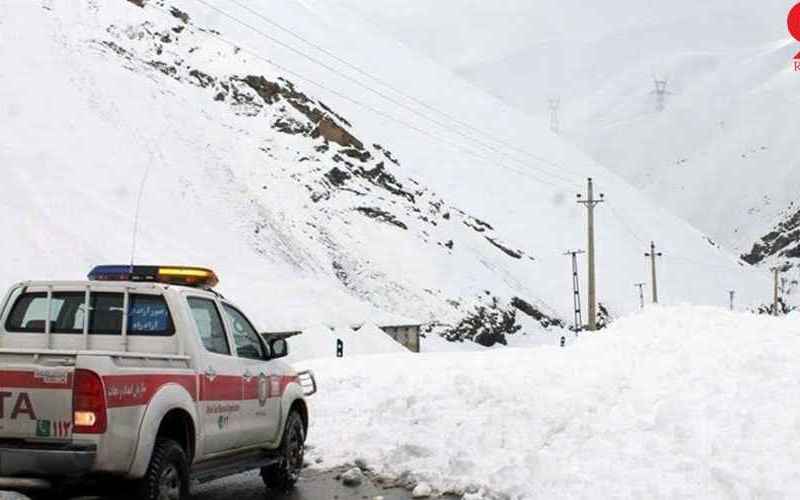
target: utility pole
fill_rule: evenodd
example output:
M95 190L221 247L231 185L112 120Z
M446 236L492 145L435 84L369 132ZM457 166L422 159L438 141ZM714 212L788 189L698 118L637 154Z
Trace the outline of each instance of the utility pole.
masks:
M645 304L644 299L644 287L647 283L636 283L635 285L638 289L639 293L640 305L640 309L643 309Z
M579 280L577 256L586 253L582 250L566 251L564 256L571 256L572 265L573 287L574 311L574 329L576 336L583 328L583 324L581 314L581 305L579 287Z
M778 267L774 267L770 269L774 275L774 292L773 309L773 313L775 316L779 316L780 296L779 286L780 278L780 273L781 269Z
M604 194L600 194L600 199L594 199L594 193L593 180L589 177L587 188L587 198L583 200L581 194L577 195L579 204L585 205L587 209L588 225L587 233L588 239L588 312L589 316L587 329L590 331L596 331L597 327L597 306L596 285L595 262L595 250L594 211L595 207L599 204L604 202Z
M654 304L658 303L657 273L656 268L656 258L664 255L660 252L656 252L655 242L651 242L651 249L650 253L645 253L645 257L651 258L651 269L652 291L652 300Z
M735 307L734 306L735 292L736 291L733 290L729 291L730 301L730 310L733 311L734 311Z
M657 109L659 112L664 111L665 107L665 99L668 92L667 91L668 79L661 80L657 79L654 79L655 87L655 92L657 99Z
M559 135L560 129L559 115L560 105L560 98L552 98L548 100L548 104L550 111L550 127L552 132Z

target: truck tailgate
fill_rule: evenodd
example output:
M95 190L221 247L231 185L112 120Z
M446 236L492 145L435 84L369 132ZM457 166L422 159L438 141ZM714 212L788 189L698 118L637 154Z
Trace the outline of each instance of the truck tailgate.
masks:
M72 413L74 368L67 366L46 366L33 361L39 357L28 357L26 363L7 362L11 356L21 362L17 356L0 355L0 413L0 439L17 439L51 441L67 441L72 439Z

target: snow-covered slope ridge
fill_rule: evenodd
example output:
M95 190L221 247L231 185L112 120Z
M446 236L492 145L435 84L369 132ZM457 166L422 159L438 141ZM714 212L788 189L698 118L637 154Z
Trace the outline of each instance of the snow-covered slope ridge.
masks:
M358 59L389 60L394 64L370 66L397 85L445 107L464 121L486 122L512 146L546 156L549 167L512 165L506 149L493 161L464 139L453 148L454 135L437 129L435 140L371 110L381 99L280 47L199 1L149 2L142 8L126 1L87 1L68 6L47 0L0 4L3 114L0 154L5 176L0 188L0 213L10 236L0 241L0 277L6 281L33 278L77 278L97 262L127 262L131 252L131 231L140 182L145 179L136 255L139 262L189 262L214 266L223 278L222 289L269 328L298 328L317 323L379 322L387 312L426 321L457 322L479 297L496 296L506 303L516 296L547 315L566 316L571 309L569 262L560 253L584 242L584 210L572 201L584 174L594 176L611 201L599 231L601 299L615 314L637 307L631 284L644 277L643 242L634 238L645 227L658 227L674 253L664 262L662 288L665 301L723 302L730 286L741 290L742 301L755 302L768 283L713 246L686 224L647 203L636 191L555 137L460 80L344 16L290 2L275 9L259 6L289 25L300 26ZM260 21L226 2L211 2L253 25ZM391 108L404 124L411 112ZM582 170L571 175L561 164Z
M727 0L651 2L636 0L607 0L591 4L578 0L559 0L486 2L377 0L370 2L335 0L390 30L405 42L440 61L509 104L539 115L544 123L549 120L548 98L560 98L560 126L563 134L599 161L724 245L745 252L795 197L800 187L796 154L797 120L788 110L796 108L799 73L793 72L793 57L800 48L786 30L786 15L795 2L776 0L753 2ZM666 81L663 111L659 112L656 79Z
M714 308L655 308L617 322L600 336L586 337L564 348L508 349L471 354L427 354L397 361L381 356L309 363L326 389L312 403L317 417L308 434L315 454L329 464L363 459L377 471L397 475L410 470L414 479L431 481L439 490L487 487L498 495L474 498L666 499L795 498L800 494L800 430L795 402L800 386L800 327L795 316L782 319L734 313Z

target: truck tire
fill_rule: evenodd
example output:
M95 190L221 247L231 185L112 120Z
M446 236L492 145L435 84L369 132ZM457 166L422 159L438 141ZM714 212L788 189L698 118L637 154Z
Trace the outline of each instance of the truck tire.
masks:
M290 491L295 485L299 477L304 464L305 434L304 425L301 417L298 412L292 411L288 416L279 450L280 461L276 464L261 469L261 476L268 490L283 492Z
M186 500L189 496L189 474L188 461L185 452L179 444L172 440L159 438L156 441L146 474L138 483L136 490L135 498L142 500Z

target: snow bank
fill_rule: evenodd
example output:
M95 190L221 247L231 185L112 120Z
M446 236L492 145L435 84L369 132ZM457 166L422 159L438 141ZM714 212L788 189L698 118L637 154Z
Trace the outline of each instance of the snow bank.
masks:
M294 361L336 357L336 350L337 340L342 340L344 344L344 353L346 357L357 355L410 353L407 349L377 327L373 325L364 325L357 331L347 327L333 328L326 326L319 326L308 329L301 334L290 338L288 341L290 349L289 360Z
M314 452L330 465L361 458L383 473L398 474L409 470L439 489L484 486L514 498L788 498L800 495L800 416L796 404L800 386L800 321L732 313L721 309L684 307L656 308L620 321L607 331L571 342L566 349L549 346L525 349L501 349L478 353L435 353L399 358L393 355L349 358L344 362L321 360L309 363L318 376L321 392L312 398L314 416L309 438Z

